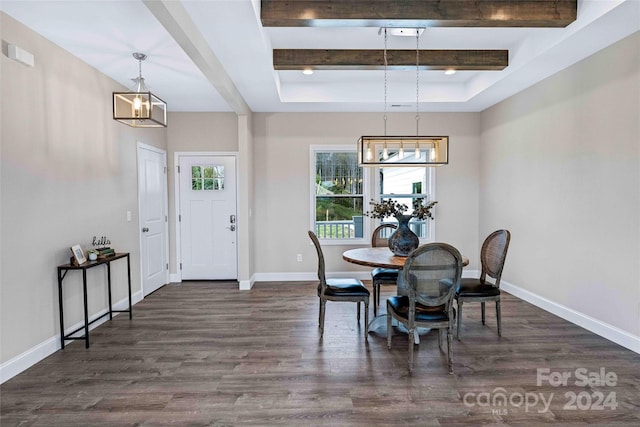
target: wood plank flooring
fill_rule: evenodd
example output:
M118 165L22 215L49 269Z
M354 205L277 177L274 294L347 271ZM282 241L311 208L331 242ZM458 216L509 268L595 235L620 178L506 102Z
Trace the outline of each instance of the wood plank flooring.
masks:
M415 353L414 376L407 373L407 336L396 330L391 351L386 349L385 322L364 341L363 326L356 323L356 304L328 302L324 338L318 337L318 297L313 283L257 283L251 291L238 291L235 283L189 282L167 285L134 306L134 319L121 315L93 330L90 350L81 342L75 342L0 386L0 422L1 426L268 426L272 425L301 426L399 425L444 426L513 425L524 426L640 426L640 356L509 295L503 297L503 337L497 337L494 306L487 305L487 326L481 325L479 304L465 304L461 341L454 340L454 375L447 374L446 355L438 350L436 332L425 333ZM616 375L606 384L582 385L576 374L599 375L601 368ZM567 384L554 386L547 379L538 384L537 369L546 369L552 379L569 372ZM394 289L383 286L381 310Z

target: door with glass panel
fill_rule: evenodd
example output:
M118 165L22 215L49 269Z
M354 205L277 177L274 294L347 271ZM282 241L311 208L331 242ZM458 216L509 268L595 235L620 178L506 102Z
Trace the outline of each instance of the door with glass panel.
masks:
M231 155L217 156L186 156L179 156L179 196L180 258L181 276L183 280L224 280L237 279L237 250L236 193L236 157Z

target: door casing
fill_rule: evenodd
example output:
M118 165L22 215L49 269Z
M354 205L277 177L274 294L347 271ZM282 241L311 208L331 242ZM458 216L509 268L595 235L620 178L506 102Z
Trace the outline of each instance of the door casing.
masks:
M175 232L174 236L175 246L175 259L176 273L171 275L171 282L177 283L182 282L182 272L180 268L181 256L181 228L179 219L180 211L180 177L178 173L178 167L180 163L180 157L185 156L192 157L203 156L201 157L214 156L231 156L235 158L236 168L236 186L238 182L238 152L197 152L174 152L174 186ZM239 239L236 239L236 279L239 274ZM236 198L235 203L237 208L239 193L238 188L236 188ZM238 219L237 227L243 226ZM236 218L240 217L236 213Z
M165 215L164 228L163 232L165 237L165 241L163 246L164 256L164 262L168 264L169 256L169 240L168 217L168 187L166 170L167 160L166 151L143 143L139 141L136 143L137 162L139 162L140 156L140 150L147 150L159 154L163 156L165 172L164 173L165 178L163 181L163 190L164 196L163 208ZM139 239L140 261L141 289L144 298L148 293L145 294L144 281L144 265L145 259L143 251L144 246L143 243L142 230L143 224L141 200L140 193L141 191L140 182L138 182L138 227ZM165 284L170 282L169 270L167 266L164 270L164 280Z

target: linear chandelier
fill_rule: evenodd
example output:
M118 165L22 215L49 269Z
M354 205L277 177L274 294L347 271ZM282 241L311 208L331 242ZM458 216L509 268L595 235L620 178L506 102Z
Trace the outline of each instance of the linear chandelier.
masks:
M419 130L419 39L422 29L418 28L412 29L416 37L416 130L415 135L408 136L387 136L387 69L388 65L387 56L387 28L384 28L384 130L384 136L361 136L358 141L358 160L360 166L383 167L396 167L437 166L448 164L448 136L421 136Z
M148 57L145 54L136 52L133 56L139 63L139 76L134 81L136 86L132 92L113 92L113 119L132 127L146 128L155 127L167 127L167 106L165 102L150 92L146 86L142 77L141 66L142 62Z

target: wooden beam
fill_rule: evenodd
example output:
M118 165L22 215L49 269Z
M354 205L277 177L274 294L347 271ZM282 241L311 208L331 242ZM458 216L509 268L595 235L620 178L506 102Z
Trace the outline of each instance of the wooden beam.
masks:
M269 27L410 27L414 28L443 27L565 27L577 19L577 0L261 0L261 18L263 26Z
M319 70L384 70L384 50L350 50L274 49L273 54L274 70L303 70L308 68ZM458 70L501 70L508 66L508 50L420 50L419 56L420 70L444 70L452 68ZM387 58L388 70L416 69L416 50L387 50Z

